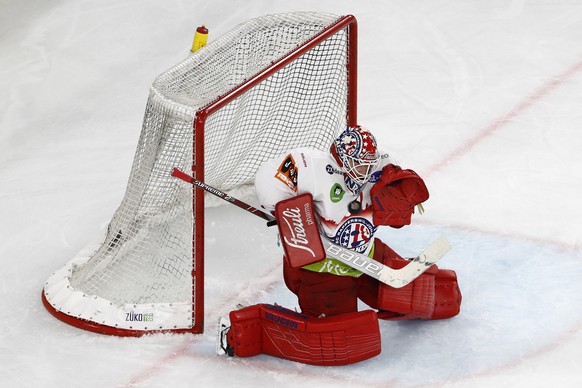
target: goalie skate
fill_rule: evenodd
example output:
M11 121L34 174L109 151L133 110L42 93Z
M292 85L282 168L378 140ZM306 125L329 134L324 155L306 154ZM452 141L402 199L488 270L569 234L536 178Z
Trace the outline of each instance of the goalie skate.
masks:
M230 328L230 323L227 318L221 317L218 322L218 328L216 342L216 355L223 355L227 354L229 356L234 356L234 350L228 343L227 338L227 334Z

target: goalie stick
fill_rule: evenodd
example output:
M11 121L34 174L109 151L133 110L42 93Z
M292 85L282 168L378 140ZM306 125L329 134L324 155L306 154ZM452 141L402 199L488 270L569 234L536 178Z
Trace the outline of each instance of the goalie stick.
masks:
M383 283L395 288L400 288L405 286L414 280L440 259L451 249L451 245L445 238L441 236L430 245L422 251L420 255L410 261L407 265L400 269L393 269L371 258L335 244L326 239L322 239L325 251L327 256L338 260L378 280Z
M271 226L276 225L276 221L274 217L254 207L211 186L210 186L203 182L195 179L177 168L174 168L171 175L196 186L218 197L239 207L268 221L266 226Z
M450 243L442 236L437 239L404 267L399 269L393 269L367 256L332 243L327 237L320 232L321 239L327 256L342 262L394 288L402 288L414 280L445 255L451 248ZM268 221L267 226L276 225L275 217L204 183L195 179L189 175L176 168L175 167L171 175L199 187L212 194Z

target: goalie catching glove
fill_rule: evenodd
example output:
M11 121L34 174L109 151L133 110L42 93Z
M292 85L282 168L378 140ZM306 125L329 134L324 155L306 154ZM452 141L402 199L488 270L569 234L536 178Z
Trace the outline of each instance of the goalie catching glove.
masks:
M397 228L410 224L412 215L414 212L414 207L429 199L429 192L423 180L417 173L410 169L404 170L394 164L389 164L382 169L380 179L373 186L370 191L373 213L373 221L375 225L385 225Z

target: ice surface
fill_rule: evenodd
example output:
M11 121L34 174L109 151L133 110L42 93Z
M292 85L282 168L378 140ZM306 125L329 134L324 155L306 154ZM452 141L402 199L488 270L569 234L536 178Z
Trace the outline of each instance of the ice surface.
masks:
M457 387L582 387L582 204L582 134L582 4L570 0L504 1L310 1L224 0L203 2L181 1L0 1L0 311L0 387L181 387L248 386ZM78 330L55 319L43 308L39 295L46 278L101 234L123 196L152 79L188 55L194 28L203 23L210 29L210 41L245 20L265 14L305 10L355 15L359 22L359 117L401 164L424 175L431 193L425 216L415 216L412 226L398 230L381 229L381 237L403 255L414 255L439 235L447 236L454 248L440 263L457 271L464 298L461 316L439 322L381 322L383 353L372 360L345 367L312 367L264 356L245 359L216 357L214 353L214 322L238 303L276 302L293 309L297 301L283 285L275 230L265 228L263 221L227 204L207 211L206 319L208 330L202 335L155 335L142 338L114 338Z

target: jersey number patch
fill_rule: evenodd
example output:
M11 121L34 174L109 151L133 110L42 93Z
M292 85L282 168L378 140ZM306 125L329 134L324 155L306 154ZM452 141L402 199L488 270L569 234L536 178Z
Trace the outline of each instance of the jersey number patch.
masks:
M297 183L298 171L296 167L296 164L291 154L289 154L284 160L282 164L279 167L275 176L279 180L285 184L291 189L296 192L297 190Z

